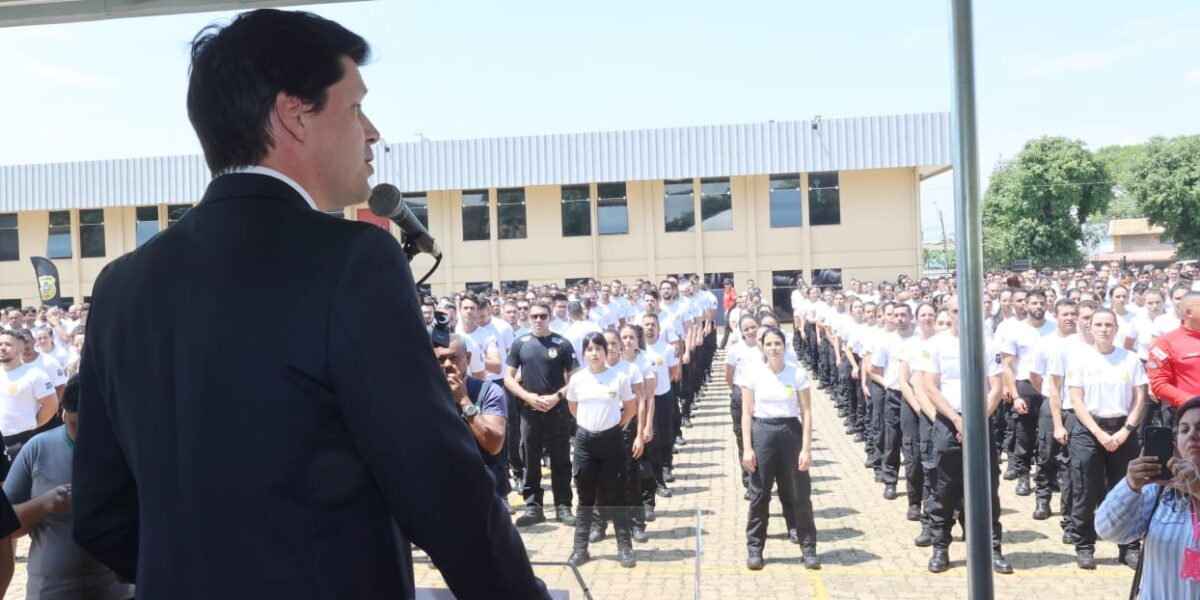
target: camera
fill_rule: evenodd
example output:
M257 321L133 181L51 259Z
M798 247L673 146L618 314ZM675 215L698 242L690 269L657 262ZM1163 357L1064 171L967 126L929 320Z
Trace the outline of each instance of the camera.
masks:
M435 311L433 318L433 322L430 328L430 334L433 347L449 348L451 332L449 314L443 311Z

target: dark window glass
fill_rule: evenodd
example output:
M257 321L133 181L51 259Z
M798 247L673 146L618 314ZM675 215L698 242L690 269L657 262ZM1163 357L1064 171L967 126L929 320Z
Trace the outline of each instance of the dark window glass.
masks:
M102 208L91 210L80 210L80 236L81 258L105 257L105 236L104 217Z
M157 234L159 230L159 208L156 206L143 206L136 208L136 217L135 230L136 246L140 246Z
M192 206L191 204L183 204L179 205L167 205L167 221L168 227L180 220L189 211Z
M588 185L579 185L577 186L562 186L561 193L562 237L587 236L591 234L590 193Z
M842 285L842 269L838 268L830 269L813 269L812 284L823 288L828 287L833 287L840 288Z
M71 235L71 220L69 211L51 211L49 215L49 232L47 252L47 258L72 258Z
M602 183L597 185L598 199L598 233L601 235L628 234L629 228L626 185L623 181L613 183Z
M492 282L469 282L465 284L467 290L476 294L480 294L492 291Z
M702 231L717 231L732 230L733 226L732 220L731 191L730 183L728 178L721 178L717 179L701 179L701 201Z
M838 172L809 173L809 205L810 221L812 225L840 225L840 203L838 179Z
M19 243L18 216L14 213L0 214L0 261L8 261L19 260Z
M462 201L463 241L490 240L490 220L487 190L463 191Z
M403 199L408 207L420 222L427 230L429 229L428 210L428 202L426 193L403 194Z
M524 188L506 189L497 191L499 234L499 239L523 239L527 237L525 197Z
M785 175L771 175L770 180L770 224L771 228L796 227L803 226L800 177L797 173Z
M695 226L695 215L693 182L688 180L665 181L664 200L665 232L682 232L691 231Z
M776 313L780 316L781 323L786 323L792 321L793 317L791 302L791 294L797 287L797 282L803 275L803 270L782 270L772 272L772 284L771 301Z
M528 280L507 280L505 281L501 281L501 293L503 294L518 293L528 291Z
M587 277L581 278L569 278L565 279L565 286L567 290L574 287L582 286L590 282L591 278Z

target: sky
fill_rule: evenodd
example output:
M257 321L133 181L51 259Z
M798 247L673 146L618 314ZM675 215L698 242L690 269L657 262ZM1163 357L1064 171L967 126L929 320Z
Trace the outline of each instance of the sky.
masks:
M389 142L409 141L418 133L435 140L670 127L945 111L952 108L948 2L944 0L740 1L609 0L584 4L544 1L376 0L304 7L361 33L373 46L374 60L362 70L370 91L364 108ZM1157 2L1008 0L975 2L975 32L980 166L985 177L1000 159L1011 158L1031 138L1057 134L1085 141L1090 148L1142 142L1149 137L1200 133L1200 3L1166 0ZM205 25L230 19L228 12L0 29L0 165L199 153L185 110L189 40ZM949 175L922 184L922 218L925 240L940 240L938 209L953 230L953 192Z

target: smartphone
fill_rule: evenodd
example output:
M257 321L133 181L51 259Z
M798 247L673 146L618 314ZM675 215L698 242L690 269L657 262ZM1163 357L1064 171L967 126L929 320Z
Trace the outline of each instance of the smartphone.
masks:
M1172 478L1167 466L1168 461L1173 455L1173 434L1171 429L1166 427L1147 427L1144 431L1144 456L1155 456L1162 470L1159 479L1166 480Z

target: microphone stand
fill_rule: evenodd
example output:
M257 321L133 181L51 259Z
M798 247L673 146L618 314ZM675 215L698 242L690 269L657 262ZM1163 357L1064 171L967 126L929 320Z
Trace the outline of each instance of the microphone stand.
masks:
M402 233L401 238L401 244L410 264L414 258L420 251L411 236L406 233ZM428 272L414 285L419 289L439 267L442 260L441 256L436 256L434 264Z

